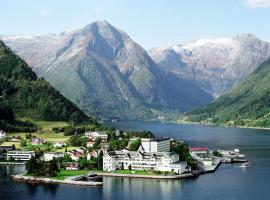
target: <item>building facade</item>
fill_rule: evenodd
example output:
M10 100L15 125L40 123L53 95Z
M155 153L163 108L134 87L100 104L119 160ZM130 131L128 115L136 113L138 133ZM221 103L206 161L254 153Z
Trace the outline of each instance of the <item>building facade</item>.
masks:
M0 139L4 139L6 137L6 133L4 131L0 130Z
M85 132L85 136L94 141L98 138L101 138L102 142L105 142L103 143L107 142L108 136L106 132Z
M151 138L142 138L141 141L141 146L143 151L148 152L170 152L170 138L163 138L159 139Z
M189 170L188 169L186 161L179 161L179 157L176 153L170 152L161 152L153 153L149 152L131 151L121 150L123 151L118 151L108 152L103 155L103 171L113 171L117 169L121 169L144 170L150 170L167 172L174 172L178 174L181 174Z
M55 142L54 145L55 148L59 148L67 146L66 145L66 143L64 142Z
M7 159L13 158L14 159L17 161L27 161L31 159L31 158L35 156L35 155L34 151L8 151L7 154Z
M48 153L44 153L44 160L47 162L53 160L53 158L63 158L64 157L64 153L58 152L46 152Z

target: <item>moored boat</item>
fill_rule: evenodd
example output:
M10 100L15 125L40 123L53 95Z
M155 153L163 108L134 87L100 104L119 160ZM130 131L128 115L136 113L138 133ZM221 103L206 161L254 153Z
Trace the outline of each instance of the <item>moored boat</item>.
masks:
M240 165L240 167L245 168L247 168L252 167L252 163L250 161L246 161L246 162Z

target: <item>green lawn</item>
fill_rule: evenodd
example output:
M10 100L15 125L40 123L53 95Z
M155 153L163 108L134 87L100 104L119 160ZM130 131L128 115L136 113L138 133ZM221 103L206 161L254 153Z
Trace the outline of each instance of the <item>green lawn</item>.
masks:
M53 179L59 180L63 180L68 177L73 176L83 175L91 172L88 170L87 170L71 171L62 169L55 178L54 176Z
M20 148L20 142L3 142L3 144L2 142L0 146L12 146L14 144L16 148Z

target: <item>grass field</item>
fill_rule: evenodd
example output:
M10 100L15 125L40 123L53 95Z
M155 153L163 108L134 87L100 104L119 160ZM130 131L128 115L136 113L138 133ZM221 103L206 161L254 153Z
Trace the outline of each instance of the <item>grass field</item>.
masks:
M73 171L65 170L61 170L56 177L53 177L53 179L59 180L63 180L68 177L73 176L83 175L92 172L88 170L85 170Z
M3 144L2 142L0 146L12 146L14 144L16 148L20 148L20 142L3 142Z
M66 122L62 121L41 121L33 120L30 118L20 118L20 120L25 121L29 121L33 123L37 126L42 130L46 132L52 132L52 128L56 127L60 127L59 128L68 126L70 125Z
M51 143L60 142L66 142L69 140L70 136L64 136L64 132L59 133L55 133L52 129L57 127L58 128L69 126L69 122L59 121L43 121L33 120L30 118L24 117L26 118L19 118L20 120L25 121L29 121L33 123L39 127L40 131L35 133L31 133L33 137L34 136L38 138L42 138L47 142ZM27 132L14 132L12 133L7 133L7 137L15 138L20 137L21 139L25 139L26 137ZM14 144L16 148L21 148L20 144L20 140L19 142L3 142L2 141L1 146L5 145L10 146ZM64 152L66 148L64 146L62 149L51 149L54 151L60 152ZM68 151L78 149L78 147L75 147L71 146L67 148ZM27 149L31 148L30 141L31 140L27 141L28 145L25 149ZM41 145L41 149L45 148L46 150L46 145ZM91 124L88 125L86 124L83 126L91 126Z

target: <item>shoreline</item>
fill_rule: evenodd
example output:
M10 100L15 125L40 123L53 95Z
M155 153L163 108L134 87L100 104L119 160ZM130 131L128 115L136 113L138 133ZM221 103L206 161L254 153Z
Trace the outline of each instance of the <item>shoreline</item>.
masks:
M266 130L270 131L270 126L269 128L267 127L256 127L240 126L231 126L225 125L209 124L196 122L182 121L176 121L177 124L188 125L200 125L214 127L229 128L236 128L249 129L262 130Z
M158 175L145 175L127 174L118 174L112 173L100 172L96 172L97 175L107 177L112 177L129 178L134 178L151 179L158 179L169 180L173 180L189 178L194 178L198 176L200 174L189 173L177 175L170 175L166 176Z
M61 184L77 186L102 186L103 182L84 181L80 181L74 180L81 177L82 177L82 175L69 177L63 180L57 180L52 178L42 177L26 176L23 174L19 174L17 175L10 175L12 181L17 182L21 182L31 184ZM170 175L166 176L158 175L146 175L126 174L118 174L102 172L95 173L99 176L105 177L126 178L134 178L158 180L178 180L182 179L195 178L202 174L203 173L189 173L177 175Z
M84 181L78 181L72 180L76 177L73 177L67 178L63 180L58 180L50 178L42 177L40 177L26 176L22 174L17 174L19 175L10 175L11 179L16 182L23 182L31 184L62 184L80 186L102 186L103 184L103 182L98 182L88 181L90 182Z

